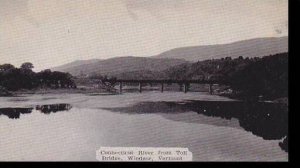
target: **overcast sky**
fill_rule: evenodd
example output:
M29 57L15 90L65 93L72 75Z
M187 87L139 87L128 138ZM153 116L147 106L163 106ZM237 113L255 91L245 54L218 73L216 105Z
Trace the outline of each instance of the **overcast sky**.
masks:
M272 37L287 36L288 12L288 0L0 0L0 63L11 63L17 66L26 61L32 62L35 66L35 71L67 63L76 60L97 58L102 59L119 56L148 56L155 55L167 50L179 47L226 43L260 37Z

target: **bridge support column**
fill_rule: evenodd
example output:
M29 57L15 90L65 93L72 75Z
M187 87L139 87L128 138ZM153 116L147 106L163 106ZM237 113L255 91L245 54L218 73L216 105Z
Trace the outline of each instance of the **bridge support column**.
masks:
M184 93L187 93L188 89L187 83L185 83L184 86Z
M164 83L161 83L161 92L165 91L164 90Z
M119 82L119 93L122 93L122 82Z
M183 84L179 84L179 91L181 92L183 90L182 86L183 88Z
M142 90L142 84L143 83L139 82L139 91L141 94Z
M212 84L209 84L209 92L212 96L213 93Z

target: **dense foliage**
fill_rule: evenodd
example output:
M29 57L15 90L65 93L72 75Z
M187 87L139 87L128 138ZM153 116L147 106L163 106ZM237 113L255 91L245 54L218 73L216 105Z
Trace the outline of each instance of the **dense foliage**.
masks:
M37 73L32 71L33 66L32 63L27 62L27 63L22 64L20 68L17 68L10 64L6 64L0 65L0 86L10 91L14 91L22 89L32 89L40 87L41 88L47 87L56 88L67 88L76 87L75 82L74 84L73 78L70 74L61 72L56 72L58 71L51 72L51 70L45 70Z
M241 92L242 95L253 97L262 96L267 99L272 99L282 97L288 97L288 53L283 54L279 54L271 56L265 57L254 63L248 65L242 69L234 73L234 75L230 78L231 82L230 83L234 90Z
M256 57L252 58L244 58L241 56L237 58L233 59L229 57L223 58L222 59L208 60L195 63L185 64L171 68L166 71L167 78L172 79L195 79L212 80L227 83L240 97L256 98L259 96L263 96L264 98L271 99L282 97L287 97L288 91L288 53L283 53L269 56L267 56L260 58Z
M220 59L216 59L201 61L199 61L195 63L184 64L179 66L170 68L166 71L168 78L174 79L191 80L191 79L198 80L212 80L225 81L231 77L234 73L239 71L251 63L258 61L260 58L254 57L256 58L245 58L245 59L241 56L233 60L231 57L228 57Z

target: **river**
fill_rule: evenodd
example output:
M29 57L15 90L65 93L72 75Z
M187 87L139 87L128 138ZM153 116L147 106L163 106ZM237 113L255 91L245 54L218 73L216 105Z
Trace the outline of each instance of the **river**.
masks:
M268 139L262 137L259 132L246 131L241 124L238 117L225 117L212 116L197 112L197 110L181 107L190 101L219 101L231 103L232 99L198 92L189 92L185 94L181 92L166 92L162 93L153 91L140 93L125 93L121 95L99 95L77 94L44 94L22 95L18 97L0 97L0 161L96 161L96 151L101 147L186 147L193 153L193 161L288 161L288 153L282 150L278 144L282 140L281 136L272 139L273 135ZM53 105L57 110L51 110L52 106L47 105ZM57 103L61 105L56 107Z

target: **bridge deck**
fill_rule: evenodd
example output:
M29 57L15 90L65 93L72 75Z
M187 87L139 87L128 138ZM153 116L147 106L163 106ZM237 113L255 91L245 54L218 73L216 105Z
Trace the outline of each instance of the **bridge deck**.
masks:
M200 80L129 80L123 79L125 80L121 79L113 80L107 79L109 80L103 80L104 82L108 81L106 82L116 82L133 83L180 83L178 84L183 83L181 84L187 83L204 84L220 84L225 82L216 81Z
M189 89L189 85L193 83L194 84L209 84L208 92L212 95L213 91L212 85L215 84L225 84L225 82L216 81L210 80L134 80L116 79L103 79L105 80L101 80L101 82L108 82L114 84L119 83L119 91L121 94L122 90L123 84L128 83L138 83L139 85L139 92L142 92L142 86L143 82L145 84L157 83L161 84L161 92L165 91L164 90L164 84L176 83L180 85L180 90L182 90L181 86L182 87L183 85L183 90L185 94Z

